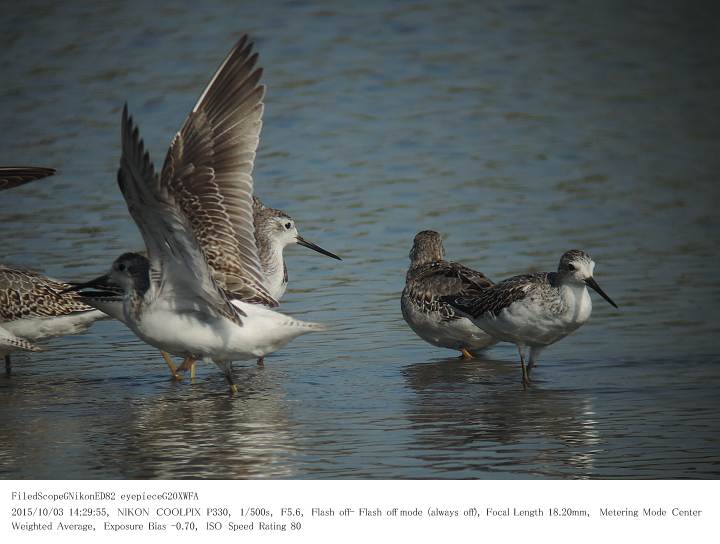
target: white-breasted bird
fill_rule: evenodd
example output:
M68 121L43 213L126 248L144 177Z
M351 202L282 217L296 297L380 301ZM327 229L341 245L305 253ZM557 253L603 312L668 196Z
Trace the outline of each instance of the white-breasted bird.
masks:
M265 283L271 295L279 301L285 293L288 283L288 269L284 258L283 251L288 245L297 244L313 250L319 253L337 260L342 260L340 257L307 240L298 233L296 222L289 214L282 210L265 206L257 197L253 197L253 211L256 242L261 266Z
M529 384L529 370L534 366L541 351L547 346L560 340L584 324L591 316L592 302L586 287L591 287L613 306L618 307L600 287L593 277L595 263L588 254L580 250L570 250L562 255L556 272L545 272L515 276L498 283L475 295L442 297L445 301L472 319L475 324L499 340L516 343L521 361L523 388ZM526 352L529 348L529 365L526 366Z

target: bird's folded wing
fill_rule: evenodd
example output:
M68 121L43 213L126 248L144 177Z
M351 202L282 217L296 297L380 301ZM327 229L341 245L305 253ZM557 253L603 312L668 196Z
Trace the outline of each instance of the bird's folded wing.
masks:
M210 269L194 235L189 222L169 188L160 182L136 128L124 107L122 121L122 154L118 177L118 183L131 215L138 226L146 245L150 264L150 280L156 297L171 297L176 310L199 311L212 311L240 323L239 316L216 283Z
M458 295L462 294L469 295L483 290L493 285L492 281L487 278L483 273L476 271L456 262L439 261L428 265L420 271L417 277L417 282L431 288L437 295Z
M497 315L505 308L517 301L524 299L529 293L536 281L540 279L540 274L515 276L471 295L452 295L441 297L441 299L463 313L475 319L487 313Z
M436 261L411 270L408 274L404 296L408 297L416 306L427 312L439 312L447 319L452 320L458 317L454 307L446 303L445 298L474 295L492 285L491 281L483 274L457 263L445 261Z
M165 160L160 179L164 190L172 193L186 217L219 285L234 297L271 306L278 305L265 285L258 255L253 222L253 186L252 171L262 123L264 87L259 83L263 70L256 68L257 54L252 54L252 46L244 36L230 52L209 83L181 129L174 138Z
M81 301L78 293L67 293L60 295L60 291L66 289L70 285L46 277L32 270L0 265L0 322L11 321L18 319L32 318L53 317L88 311L94 309Z

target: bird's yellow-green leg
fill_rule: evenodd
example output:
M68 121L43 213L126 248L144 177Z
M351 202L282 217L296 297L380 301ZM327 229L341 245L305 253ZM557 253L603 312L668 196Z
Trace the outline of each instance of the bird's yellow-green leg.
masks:
M469 350L465 348L461 348L462 358L464 360L468 360L473 358L474 356Z
M233 379L232 372L232 361L214 361L218 366L222 370L228 384L229 384L231 396L238 393L238 388Z
M182 372L190 370L190 375L191 379L194 379L196 375L196 362L192 356L186 356L180 366L176 367L178 372Z
M172 376L177 380L183 379L177 373L178 369L175 367L173 362L170 356L167 352L161 351L161 354L171 372Z
M230 388L230 392L232 396L238 393L238 388L236 384L234 382L232 375L232 368L229 364L226 370L225 376Z
M197 362L198 361L192 360L190 371L190 376L192 380L194 380L196 376Z

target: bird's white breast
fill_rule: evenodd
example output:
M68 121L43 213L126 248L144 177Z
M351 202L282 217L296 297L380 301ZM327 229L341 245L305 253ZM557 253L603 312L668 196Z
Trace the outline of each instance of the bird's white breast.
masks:
M558 341L580 327L591 316L592 302L585 286L562 285L559 289L559 296L555 300L529 295L525 298L511 304L496 316L490 313L482 315L476 322L481 328L503 340L534 346L546 346Z

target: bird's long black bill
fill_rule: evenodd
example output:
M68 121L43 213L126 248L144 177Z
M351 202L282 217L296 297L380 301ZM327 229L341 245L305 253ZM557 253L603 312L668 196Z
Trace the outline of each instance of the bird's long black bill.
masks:
M342 260L340 257L328 251L313 243L306 240L300 236L297 236L297 242L298 244L311 249L317 252L337 260Z
M602 290L598 284L592 277L591 277L587 279L586 278L585 283L594 290L601 296L610 304L617 309L618 307L610 297Z
M106 274L87 282L81 283L70 283L71 287L63 290L60 294L71 292L81 292L82 296L87 296L91 298L98 298L108 296L122 296L123 291L121 287L110 281L110 277Z

